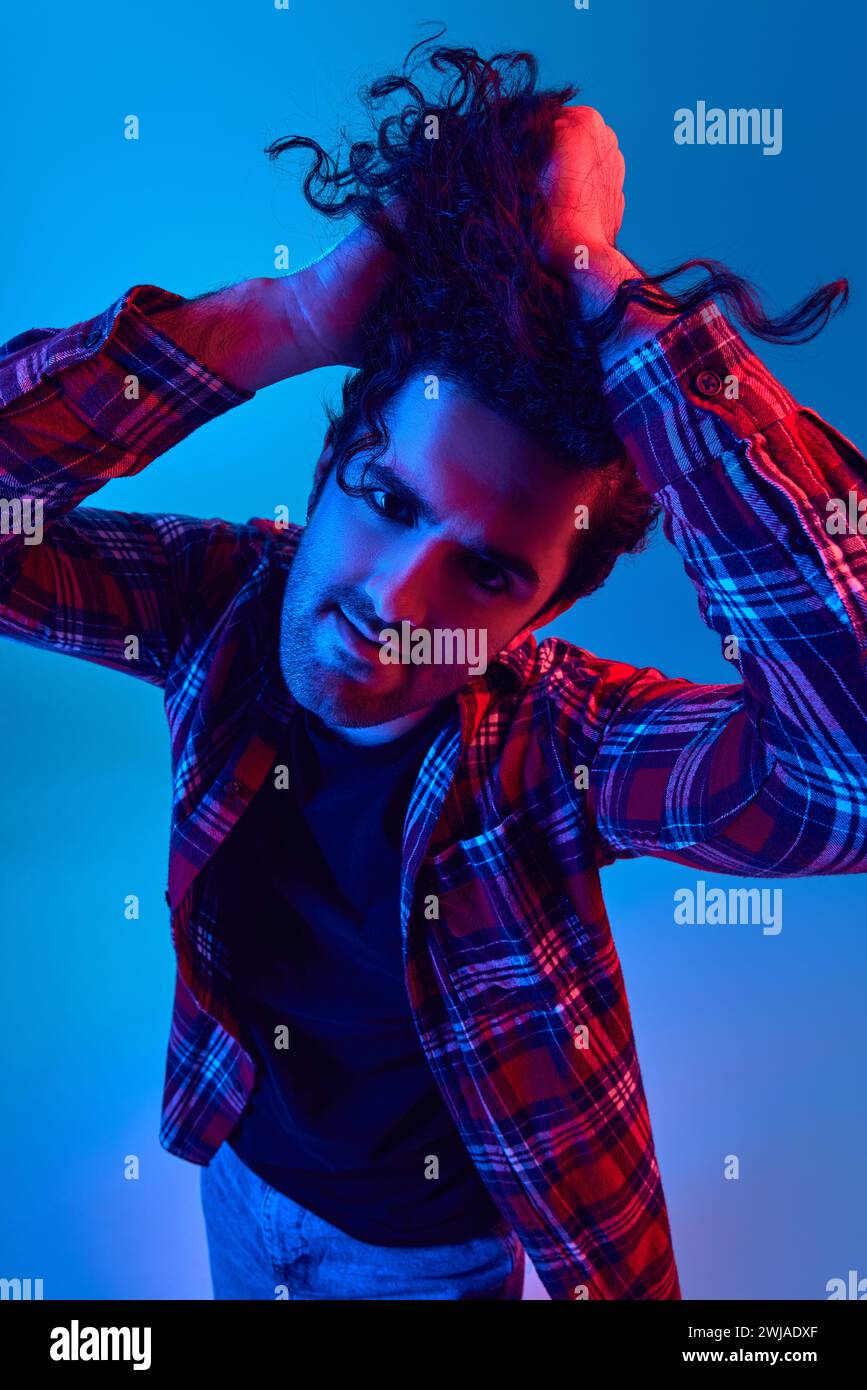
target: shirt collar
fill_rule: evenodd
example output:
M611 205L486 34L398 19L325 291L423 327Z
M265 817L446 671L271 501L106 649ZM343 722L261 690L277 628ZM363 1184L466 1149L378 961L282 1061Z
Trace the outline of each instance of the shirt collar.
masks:
M492 660L491 665L499 668L507 682L516 687L524 683L527 679L536 659L537 644L532 632L526 635L519 633Z

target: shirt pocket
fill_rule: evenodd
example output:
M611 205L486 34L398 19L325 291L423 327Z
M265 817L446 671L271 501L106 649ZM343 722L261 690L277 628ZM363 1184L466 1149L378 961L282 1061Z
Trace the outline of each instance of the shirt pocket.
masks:
M558 1001L570 992L574 980L580 977L598 949L598 936L567 891L566 872L552 835L558 826L518 810L478 835L458 841L426 861L419 877L420 903L435 965L447 990L472 1013L559 1012Z

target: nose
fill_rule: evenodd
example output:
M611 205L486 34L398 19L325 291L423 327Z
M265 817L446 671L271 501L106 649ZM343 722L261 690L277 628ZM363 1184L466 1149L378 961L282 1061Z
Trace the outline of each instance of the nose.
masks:
M376 634L384 627L398 627L404 619L414 626L424 626L428 611L430 595L435 591L435 569L439 547L433 538L425 539L416 532L405 536L388 548L361 587L376 614Z

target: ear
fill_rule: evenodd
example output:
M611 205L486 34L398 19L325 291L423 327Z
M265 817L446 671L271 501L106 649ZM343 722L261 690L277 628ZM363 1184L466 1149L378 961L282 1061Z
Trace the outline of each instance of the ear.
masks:
M332 450L333 426L329 424L325 435L321 452L315 466L313 482L308 496L306 512L306 518L309 522L319 487L324 476L327 472L332 458Z
M322 450L316 464L314 472L314 489L320 482L322 477L327 471L332 455L332 451L331 442L333 438L334 428L330 423L324 438Z

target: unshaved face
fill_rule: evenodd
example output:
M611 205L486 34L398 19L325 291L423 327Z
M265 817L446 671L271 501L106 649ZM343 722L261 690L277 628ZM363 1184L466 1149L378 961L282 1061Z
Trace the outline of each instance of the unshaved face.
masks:
M405 383L386 411L390 440L388 453L368 469L363 497L346 496L330 472L301 539L287 579L281 626L281 667L292 697L337 729L357 731L356 740L374 742L397 735L466 682L472 664L385 664L381 659L379 633L407 621L415 628L485 632L488 661L533 619L562 582L575 549L575 504L581 500L581 485L539 441L448 380L440 379L438 400L426 399L425 377L417 374ZM347 482L359 483L365 456L360 454L348 465Z

